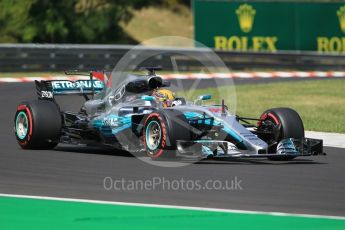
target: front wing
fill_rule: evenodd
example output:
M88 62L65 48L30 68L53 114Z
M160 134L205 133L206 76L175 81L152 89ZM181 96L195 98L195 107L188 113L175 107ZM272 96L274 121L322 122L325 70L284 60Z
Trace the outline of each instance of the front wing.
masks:
M281 141L277 144L276 152L270 153L265 150L260 150L259 152L248 150L243 150L239 149L234 145L230 142L225 141L209 140L183 141L177 141L178 153L179 156L192 157L190 156L199 157L232 158L263 158L281 156L287 156L296 157L303 156L320 155L324 154L323 151L323 141L319 139L303 138L297 139L293 138L289 138Z

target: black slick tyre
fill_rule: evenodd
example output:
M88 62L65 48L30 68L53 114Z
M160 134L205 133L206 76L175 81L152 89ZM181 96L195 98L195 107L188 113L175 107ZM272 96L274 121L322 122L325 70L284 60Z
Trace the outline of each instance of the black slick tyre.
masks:
M19 145L24 149L51 149L55 147L59 142L62 124L62 120L60 112L58 106L53 102L45 100L34 100L36 101L25 102L21 103L17 108L14 120L14 125L15 135Z
M277 143L282 140L288 138L294 138L298 139L304 137L304 128L302 120L299 115L296 111L290 108L273 108L266 111L261 115L260 120L264 121L268 121L272 123L277 129L277 133L274 138ZM273 156L268 159L274 160L278 160L283 161L290 160L296 158L293 156Z

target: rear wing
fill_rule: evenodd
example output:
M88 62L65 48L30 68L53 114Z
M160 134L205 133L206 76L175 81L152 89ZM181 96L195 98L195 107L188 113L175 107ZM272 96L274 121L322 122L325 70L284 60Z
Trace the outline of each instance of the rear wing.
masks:
M35 81L37 94L40 99L52 99L58 95L80 95L84 96L87 101L89 99L87 95L93 95L102 91L105 89L107 83L103 77L107 75L103 72L92 71L88 74L81 73L73 71L74 72L64 72L68 75L74 75L89 76L91 79L81 79L73 81L71 80L57 80L39 81Z
M81 95L92 95L95 93L101 92L104 88L104 83L98 80L79 80L75 81L65 80L54 80L50 81L35 81L37 92L39 97L42 98L53 98L53 96L58 95L68 95L72 94Z

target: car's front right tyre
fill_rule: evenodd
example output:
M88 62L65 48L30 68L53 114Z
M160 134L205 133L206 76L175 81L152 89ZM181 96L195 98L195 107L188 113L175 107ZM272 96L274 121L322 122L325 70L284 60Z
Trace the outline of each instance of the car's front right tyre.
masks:
M289 138L295 138L297 139L304 138L304 127L302 119L296 111L290 108L273 108L268 110L267 110L261 115L260 120L260 124L258 128L260 129L263 124L271 129L272 133L275 133L273 140L274 142L279 143L281 140ZM274 156L270 157L267 157L271 160L285 161L294 159L296 156ZM276 151L276 145L274 145L274 151Z

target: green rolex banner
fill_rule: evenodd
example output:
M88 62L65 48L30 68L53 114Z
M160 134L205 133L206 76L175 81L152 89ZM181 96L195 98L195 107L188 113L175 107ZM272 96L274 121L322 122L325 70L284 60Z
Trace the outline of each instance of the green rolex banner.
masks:
M195 40L218 50L241 51L262 51L275 52L279 50L296 50L317 51L321 53L345 53L345 2L333 3L293 2L263 2L257 1L253 2L202 0L194 0L193 4Z

